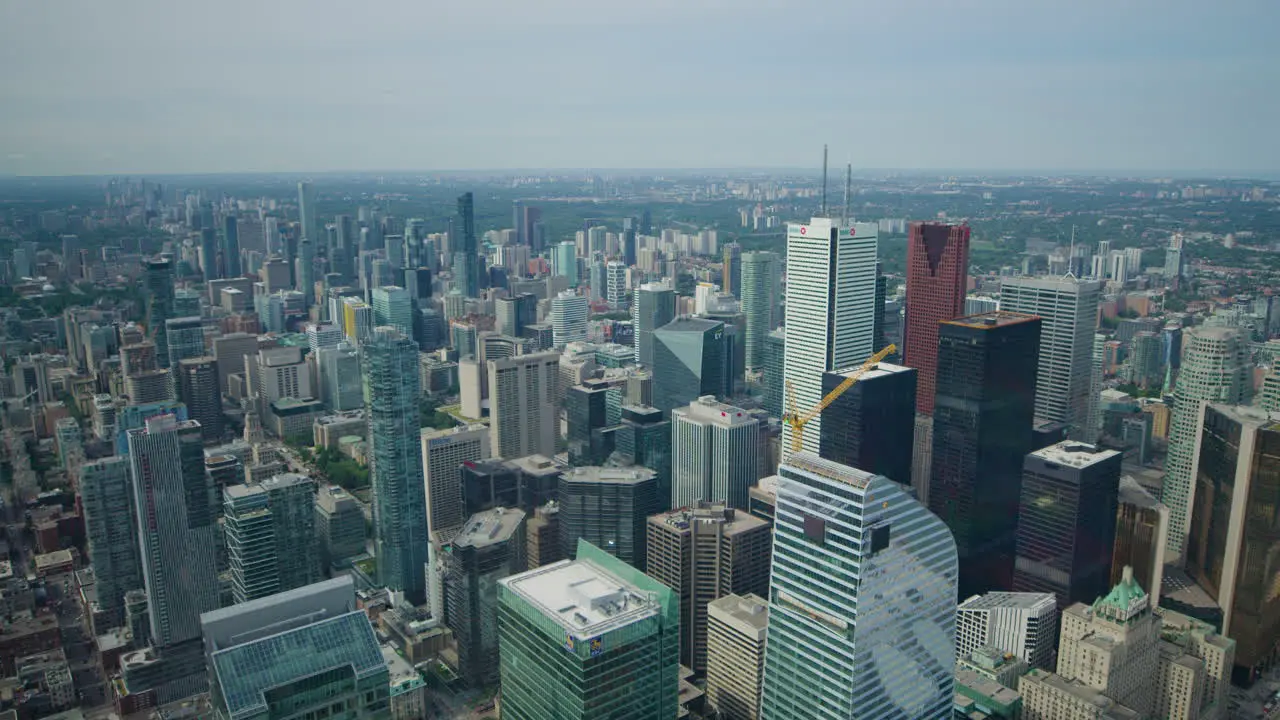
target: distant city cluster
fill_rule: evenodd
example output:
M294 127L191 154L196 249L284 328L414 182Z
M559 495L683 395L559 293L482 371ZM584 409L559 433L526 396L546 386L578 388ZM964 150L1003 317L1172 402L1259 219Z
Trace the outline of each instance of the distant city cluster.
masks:
M1280 252L1276 186L1239 179L856 177L847 169L839 203L823 175L358 177L0 180L0 720L59 718L669 720L1121 720L1280 717Z

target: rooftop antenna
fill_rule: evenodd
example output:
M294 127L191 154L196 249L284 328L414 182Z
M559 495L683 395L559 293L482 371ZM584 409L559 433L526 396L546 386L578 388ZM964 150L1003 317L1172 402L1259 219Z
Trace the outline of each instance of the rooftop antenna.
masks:
M1068 268L1067 272L1064 276L1064 278L1076 279L1073 269L1074 261L1074 242L1076 227L1074 223L1071 230L1070 247L1068 258Z
M850 215L849 210L851 182L851 163L848 163L846 170L846 181L844 190L843 207L843 216L842 225L848 225Z
M827 217L827 187L828 165L828 147L824 143L823 154L823 166L822 179L821 202L821 210L820 217Z

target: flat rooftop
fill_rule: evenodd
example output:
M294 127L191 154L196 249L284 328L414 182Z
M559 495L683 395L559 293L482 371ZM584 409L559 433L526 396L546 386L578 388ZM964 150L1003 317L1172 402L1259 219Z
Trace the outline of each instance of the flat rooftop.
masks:
M1094 445L1068 440L1034 451L1030 455L1037 458L1060 465L1076 468L1086 468L1120 455L1119 451L1102 449Z
M656 478L656 473L650 469L637 466L617 467L582 466L566 470L562 478L568 482L587 482L621 484L635 484Z
M454 538L452 542L454 546L466 546L480 548L510 540L519 528L525 517L525 513L518 509L504 508L500 507L474 514L467 520L462 529Z
M563 627L566 632L579 639L591 638L656 615L661 611L659 603L645 592L615 576L588 560L566 560L501 580L508 589Z
M1002 310L963 317L941 323L980 329L989 329L1039 320L1039 316Z
M742 596L730 594L708 603L708 610L711 614L727 616L737 623L749 627L758 632L766 631L768 624L768 602L762 598L753 594L749 594Z
M960 609L975 609L1012 608L1032 610L1037 610L1049 606L1056 606L1056 597L1051 593L1009 592L990 592L983 595L976 595L969 598L960 604Z
M791 455L780 467L787 467L811 473L830 480L852 486L864 490L875 476L871 473L843 465L824 459L812 452L802 451Z
M886 362L879 362L872 366L862 373L860 380L864 382L871 379L908 372L915 372L914 368L904 366ZM851 374L859 371L862 368L861 364L829 372L832 374L847 377Z

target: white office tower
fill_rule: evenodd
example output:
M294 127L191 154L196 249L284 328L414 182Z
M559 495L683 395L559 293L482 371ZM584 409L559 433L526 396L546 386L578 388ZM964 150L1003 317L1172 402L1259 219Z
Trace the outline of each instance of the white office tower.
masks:
M719 502L739 510L747 510L749 489L759 477L759 421L742 409L717 402L714 396L703 396L683 408L676 408L671 411L672 441L672 489L671 508L692 507L700 501Z
M964 601L957 610L956 629L957 657L967 657L981 646L993 647L1015 656L1033 666L1048 669L1052 667L1052 656L1056 645L1058 618L1055 596L1051 593L990 592L984 595L976 595Z
M877 226L873 223L858 223L847 227L830 218L815 218L808 224L789 224L787 232L787 269L784 376L794 387L797 405L802 410L813 407L822 399L822 374L830 369L861 365L873 352L877 246ZM819 415L804 427L803 449L818 453L822 419ZM790 452L792 427L784 423L782 443L783 456Z
M491 457L489 442L489 430L484 424L473 424L442 430L423 430L421 437L428 526L434 542L440 534L462 527L467 518L463 500L460 467L464 462L474 462Z
M943 720L952 716L955 653L955 603L959 567L955 542L945 524L892 480L822 459L812 452L793 453L779 468L762 719L781 720L910 718L914 720Z
M618 261L609 261L605 267L606 285L605 299L612 306L625 306L628 301L628 265Z
M1200 430L1201 404L1207 402L1235 405L1243 403L1248 391L1250 371L1248 340L1239 330L1223 327L1202 327L1185 330L1183 334L1184 355L1173 393L1174 399L1161 501L1170 508L1170 522L1168 540L1168 554L1171 560L1182 557L1184 540L1189 531L1190 511L1194 503L1193 464L1196 440Z
M554 457L558 435L558 408L557 396L559 384L560 353L552 351L487 362L488 382L490 397L490 449L496 457L511 459L537 454Z
M1000 310L1036 315L1042 318L1040 348L1034 413L1037 419L1066 424L1071 439L1086 440L1090 430L1088 411L1092 379L1093 338L1096 331L1101 282L1065 277L1017 277L1002 281Z
M329 324L307 323L306 328L306 335L310 352L317 353L322 349L335 347L344 340L344 335L341 329L335 324Z
M568 343L586 341L587 337L587 324L589 313L589 299L585 296L578 295L571 291L563 291L551 300L551 314L553 337L553 345L557 348L561 348Z
M1127 283L1129 279L1130 269L1130 257L1122 251L1113 251L1109 261L1111 281L1121 284Z
M138 532L153 644L160 648L200 637L200 614L219 608L220 594L216 567L218 522L211 480L206 473L200 424L195 421L179 421L172 415L161 415L147 420L144 427L127 431Z

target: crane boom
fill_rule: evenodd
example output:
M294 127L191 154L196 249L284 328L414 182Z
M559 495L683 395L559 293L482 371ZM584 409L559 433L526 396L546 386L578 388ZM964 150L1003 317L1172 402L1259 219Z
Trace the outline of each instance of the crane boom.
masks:
M788 413L784 419L792 428L791 444L793 453L802 449L803 431L805 426L858 381L863 374L897 350L896 345L891 344L869 357L858 369L851 373L839 384L822 398L817 404L801 415L796 406L794 386L788 381L786 385L788 408Z

